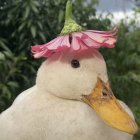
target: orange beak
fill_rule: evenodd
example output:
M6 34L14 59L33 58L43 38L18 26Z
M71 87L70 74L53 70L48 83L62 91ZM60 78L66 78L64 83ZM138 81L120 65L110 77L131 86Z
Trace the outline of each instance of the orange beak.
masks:
M115 97L112 91L108 85L104 83L99 77L95 88L90 95L84 95L82 96L82 100L94 109L98 115L102 118L104 122L108 124L110 126L119 130L126 132L130 134L134 134L138 131L138 127L136 123L132 118L122 107Z

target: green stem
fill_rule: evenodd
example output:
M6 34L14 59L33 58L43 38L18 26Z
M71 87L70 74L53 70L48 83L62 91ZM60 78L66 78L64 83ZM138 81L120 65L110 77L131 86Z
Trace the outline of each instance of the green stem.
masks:
M71 0L67 0L66 9L65 17L65 21L72 19L73 15L72 17L72 5Z
M67 0L66 7L65 19L65 23L63 28L60 34L61 35L65 35L75 32L79 32L83 30L83 28L79 25L77 24L73 18L72 11L72 5L71 0Z

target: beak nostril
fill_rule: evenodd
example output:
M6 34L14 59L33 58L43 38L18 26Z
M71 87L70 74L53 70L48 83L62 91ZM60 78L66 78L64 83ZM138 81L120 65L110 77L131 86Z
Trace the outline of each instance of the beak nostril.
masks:
M107 96L108 94L108 93L107 89L104 88L102 92L103 96Z
M107 92L106 94L103 90L103 94L102 92L103 96L107 96Z

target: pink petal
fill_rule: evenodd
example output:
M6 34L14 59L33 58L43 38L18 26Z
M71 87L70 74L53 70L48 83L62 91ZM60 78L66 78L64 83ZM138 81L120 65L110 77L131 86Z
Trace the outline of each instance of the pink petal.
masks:
M75 32L77 33L73 33L72 36L82 38L83 35L82 32Z
M32 46L31 49L33 52L35 51L38 52L42 49L41 48L40 49L41 45L35 45L37 46Z
M103 35L95 33L89 32L83 32L90 37L90 38L99 43L103 43L106 39L107 41L107 38L102 36Z
M116 41L116 39L114 38L109 38L106 42L105 40L106 43L111 45L115 43Z
M84 41L86 45L90 47L92 46L92 47L96 48L100 48L101 46L105 46L109 48L115 47L114 46L114 42L115 44L116 40L115 36L111 35L113 36L104 36L103 34L95 33L86 31L82 33L88 36L87 38L83 37L86 39L83 39L83 43ZM93 43L93 47L92 45Z
M104 36L116 36L117 32L118 32L118 28L116 27L115 27L110 31L102 31L92 30L88 30L86 31L91 32L101 34Z
M99 48L101 45L101 44L93 40L89 37L87 36L88 37L83 37L82 41L86 44L86 46L95 48ZM84 36L86 35L84 34L83 34Z
M48 49L50 50L54 50L58 48L61 43L63 39L63 36L60 36L56 38L54 42L48 45L47 46Z
M39 46L43 49L44 48L46 48L57 40L59 38L56 38L54 39L49 42L42 45Z
M49 45L56 41L57 37L56 39L54 39L51 41L42 45L36 45L31 47L33 48L31 48L33 52L36 51L34 52L39 52L46 49L48 45Z
M36 58L39 58L44 56L47 51L46 49L45 51L43 51L35 53L34 54L33 56Z
M53 55L54 53L55 52L51 51L48 50L44 55L43 57L47 57L47 58Z
M32 51L35 58L46 57L52 57L50 56L57 52L63 52L68 49L71 48L72 48L73 51L82 50L86 50L92 48L100 48L101 46L105 46L109 48L113 48L116 41L116 37L117 29L113 29L112 31L103 31L89 30L82 32L77 32L63 36L60 36L45 44L41 45L32 46ZM71 42L70 44L70 35L72 39Z
M62 52L69 48L70 48L69 35L65 35L67 36L63 36L63 38L58 48L56 48L58 49L54 51L58 52Z
M71 46L73 50L79 50L80 49L80 45L78 40L77 39L78 34L77 36L73 34L72 37L72 41Z
M65 47L63 46L70 48L69 35L68 35L64 36L64 37L60 45L61 47Z
M80 39L82 38L77 37L77 41L78 40L81 47L81 50L87 50L88 48L88 46Z
M102 46L107 46L107 48L114 48L115 46L116 45L112 44L103 43Z

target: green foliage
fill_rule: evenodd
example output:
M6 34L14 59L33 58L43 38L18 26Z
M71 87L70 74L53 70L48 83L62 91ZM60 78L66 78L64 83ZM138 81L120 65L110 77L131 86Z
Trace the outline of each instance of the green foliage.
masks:
M137 103L140 96L139 94L140 88L140 60L140 38L139 40L140 34L140 30L138 27L134 27L134 25L133 24L125 25L124 21L122 21L119 27L118 40L115 48L111 50L103 50L104 52L105 58L107 59L107 63L109 71L110 78L112 82L112 87L113 85L114 90L118 96L120 98L130 105L135 105L136 101Z
M0 79L0 109L1 111L5 110L5 108L9 106L18 94L18 92L19 92L25 89L29 85L35 83L32 81L30 81L30 77L32 79L35 72L36 72L34 67L35 67L34 63L28 62L27 61L27 57L23 54L17 56L6 47L5 46L5 50L1 51L0 54L0 72L1 70ZM32 64L32 68L31 66Z
M106 60L107 60L108 72L113 90L118 98L122 100L129 105L135 114L136 120L139 126L140 126L140 101L139 103L140 97L140 29L137 24L137 23L134 17L129 24L125 24L127 23L126 21L128 20L122 20L119 26L118 39L117 43L115 48L110 50L102 49L102 51L104 55ZM139 133L135 136L134 140L139 140L140 138L140 130Z
M17 95L22 91L30 87L34 84L37 69L43 60L34 60L31 55L30 49L31 45L44 43L49 41L58 35L63 27L64 21L64 15L66 0L23 0L1 0L0 3L0 73L0 112L4 110L9 107ZM101 50L107 62L109 76L111 81L113 90L118 97L125 102L131 107L135 114L137 122L138 122L140 126L140 102L139 104L140 95L139 93L140 89L140 29L136 26L137 18L133 19L130 24L126 24L126 21L122 21L119 26L118 41L115 49L109 49L103 48ZM104 30L109 29L111 25L111 21L107 18L106 19L100 18L96 19L96 11L93 7L97 0L91 0L87 3L84 3L83 0L74 0L74 4L73 11L77 22L84 27L90 29L95 29ZM140 132L136 135L135 140L140 140Z

